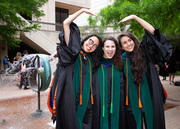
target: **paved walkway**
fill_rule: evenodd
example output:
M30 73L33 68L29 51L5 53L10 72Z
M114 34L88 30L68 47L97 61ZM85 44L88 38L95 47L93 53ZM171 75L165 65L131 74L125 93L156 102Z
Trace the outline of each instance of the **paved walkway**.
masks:
M162 82L162 83L168 94L168 97L166 103L171 104L178 105L175 107L165 111L166 129L180 129L180 121L179 123L180 117L180 86L174 86L173 84L169 84L169 80L167 76L167 79L163 81ZM8 100L9 103L12 100L18 100L22 98L25 98L35 96L37 97L37 93L34 92L30 89L27 90L19 89L15 86L16 84L16 78L14 75L11 75L7 76L0 76L0 111L2 110L1 108L4 102L4 101ZM44 101L43 99L43 104L44 104L43 108L48 116L42 119L46 119L44 122L46 121L46 127L43 127L43 129L46 128L50 128L48 129L54 128L49 125L51 122L50 115L47 107L46 106L47 95L49 90L49 87L47 90L40 94L44 95L45 99ZM2 118L0 118L0 128L5 126L3 124L7 122L3 119L7 117L5 116ZM180 76L175 76L175 81L180 81ZM32 129L39 128L37 129L41 129L42 126L38 127L40 126L37 127L33 125ZM16 129L16 127L11 126L10 128ZM11 108L11 105L8 105L8 108ZM37 107L33 109L33 110L37 109ZM162 77L159 78L162 80ZM30 123L29 125L26 127L29 127ZM29 119L29 118L30 117L26 118ZM18 127L17 129L19 129Z
M179 123L180 117L180 86L174 86L173 84L169 84L169 77L166 77L166 80L162 81L161 81L163 85L167 92L168 96L166 102L167 103L178 105L178 106L175 107L166 111L165 112L166 129L180 129L180 121ZM175 81L180 81L180 76L175 76ZM159 78L162 80L162 77Z

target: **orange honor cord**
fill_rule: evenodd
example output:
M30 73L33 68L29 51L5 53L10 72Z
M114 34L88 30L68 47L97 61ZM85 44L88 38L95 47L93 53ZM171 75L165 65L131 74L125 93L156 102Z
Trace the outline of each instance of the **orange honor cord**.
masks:
M80 105L82 105L82 62L81 55L79 53L80 59L80 70L81 74L80 77L81 75L80 80Z
M91 103L94 104L93 97L92 82L92 77L91 72L92 74L91 67L91 63L89 58L87 57L89 62L90 72L90 80L91 92Z
M139 84L139 108L142 108L142 105L140 95L141 94L140 91L140 82Z
M91 72L92 74L91 68L91 64L90 60L86 54L84 54L81 50L80 53L86 57L87 57L88 61L89 61L90 73L90 79L91 93L91 103L94 104L93 97L92 83L92 77ZM82 60L80 55L81 70L81 76L80 89L80 105L82 105Z
M128 58L126 58L126 105L128 105Z

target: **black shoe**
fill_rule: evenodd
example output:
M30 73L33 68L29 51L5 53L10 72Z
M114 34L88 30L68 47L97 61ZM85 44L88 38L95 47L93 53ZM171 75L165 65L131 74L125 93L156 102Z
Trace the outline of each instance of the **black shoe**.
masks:
M166 78L161 79L164 80L166 80Z
M30 88L24 87L24 90L26 90Z
M20 89L23 87L17 84L16 86Z

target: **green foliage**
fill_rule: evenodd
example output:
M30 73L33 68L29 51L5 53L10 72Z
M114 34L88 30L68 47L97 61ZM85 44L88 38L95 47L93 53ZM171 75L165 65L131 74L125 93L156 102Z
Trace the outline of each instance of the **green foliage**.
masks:
M100 26L101 27L97 26L96 25L97 21L98 21L97 17L93 18L91 15L88 19L89 23L90 26L86 26L80 27L81 36L82 38L85 37L90 34L97 34L103 38L104 37L103 32L104 29Z
M180 10L179 12L180 6L180 1L178 0L127 0L115 0L115 2L111 5L110 5L105 8L101 9L99 13L98 14L99 18L96 23L97 26L100 21L100 26L104 28L104 29L109 26L113 26L114 29L122 30L122 27L124 27L129 24L130 26L128 30L128 31L133 32L140 40L144 34L144 30L141 25L134 20L129 21L125 23L118 25L118 22L124 18L129 15L134 14L145 20L154 26L160 29L161 32L166 35L176 35L175 37L180 34L180 25L179 27L180 19Z
M18 33L19 32L27 32L34 31L38 30L40 26L37 24L33 24L27 25L27 23L16 14L23 14L29 17L32 17L32 15L34 19L39 20L39 17L44 16L44 15L43 11L39 9L41 7L48 1L44 0L1 0L0 5L0 40L3 40L7 42L9 48L18 47L20 41L15 39L15 37Z

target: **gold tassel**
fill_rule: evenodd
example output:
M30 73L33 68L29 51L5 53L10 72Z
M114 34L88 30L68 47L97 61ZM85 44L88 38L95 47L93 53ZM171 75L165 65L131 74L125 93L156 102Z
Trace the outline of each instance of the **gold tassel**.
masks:
M126 58L126 105L128 105L128 58Z
M140 93L141 95L140 90L140 82L139 85L139 108L142 108L142 102L141 104Z
M81 55L79 53L80 59L80 70L81 74L80 77L81 75L80 80L80 105L82 105L82 62Z
M89 57L88 59L88 55L87 57L89 62L90 72L90 81L91 93L91 103L94 104L93 97L92 82L92 78L91 73L92 73L91 68L91 63Z

